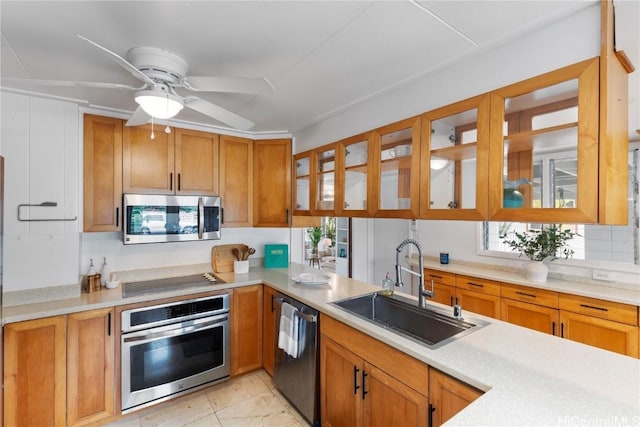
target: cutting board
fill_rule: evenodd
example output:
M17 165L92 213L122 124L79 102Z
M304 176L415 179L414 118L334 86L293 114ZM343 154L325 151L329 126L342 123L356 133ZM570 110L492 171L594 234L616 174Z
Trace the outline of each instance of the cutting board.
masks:
M213 271L219 273L230 272L234 272L234 261L236 258L233 253L233 249L236 248L240 251L248 249L247 245L243 244L226 244L222 245L216 245L212 247L211 256L211 263Z

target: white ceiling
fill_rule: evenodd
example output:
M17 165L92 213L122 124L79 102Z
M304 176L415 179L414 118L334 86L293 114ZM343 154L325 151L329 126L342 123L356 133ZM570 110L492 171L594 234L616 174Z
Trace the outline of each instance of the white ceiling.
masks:
M151 46L177 53L189 63L188 75L267 77L273 84L277 93L271 96L211 93L197 95L256 122L253 132L281 131L295 132L334 114L468 55L526 33L591 5L595 1L483 1L253 1L121 1L4 1L0 2L1 26L1 77L109 82L139 85L139 81L104 54L76 37L77 32L124 57L131 47ZM123 90L69 87L39 87L3 81L3 86L83 100L91 106L130 112L137 108L131 91ZM224 126L194 111L184 109L176 119L219 126Z

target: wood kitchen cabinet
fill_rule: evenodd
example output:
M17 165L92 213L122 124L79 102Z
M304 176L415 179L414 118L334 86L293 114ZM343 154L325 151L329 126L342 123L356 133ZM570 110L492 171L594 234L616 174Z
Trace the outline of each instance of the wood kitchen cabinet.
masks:
M286 227L290 226L291 204L291 139L279 139L275 140L257 140L253 141L254 157L253 181L254 185L253 222L254 227Z
M433 287L433 295L430 299L436 302L447 305L452 306L455 304L455 274L431 269L424 269L424 284L426 289L429 290Z
M430 426L440 426L482 395L482 392L443 373L430 367L429 376L429 395L430 401L429 410L431 418Z
M326 426L381 426L396 425L401 421L403 426L423 426L427 424L428 393L428 366L344 324L326 316L322 316L321 324L321 394L322 424Z
M8 324L4 330L4 347L5 351L4 370L4 413L5 425L33 425L70 426L94 423L115 415L115 335L113 321L113 309L108 308Z
M123 159L123 192L128 193L218 195L218 135L210 133L175 128L167 135L160 126L154 129L155 138L151 140L151 125L132 127L124 126Z
M222 227L253 227L253 170L254 160L253 141L246 138L224 135L220 135L220 194L223 208L222 215Z
M560 336L575 341L634 357L638 357L639 353L638 342L638 307L634 306L591 298L565 294L560 293L559 297L560 313Z
M355 217L366 217L371 215L376 197L375 183L372 177L372 164L369 160L374 157L372 140L374 135L370 132L358 135L338 141L337 153L341 157L338 163L340 169L336 174L336 197L336 206L340 216Z
M341 161L343 157L338 152L338 148L336 143L331 143L314 149L312 153L312 164L316 168L311 171L312 189L311 194L316 196L312 201L311 211L313 215L322 216L336 216L341 210L339 206L336 206L336 200L342 200L341 189L335 185L341 172Z
M560 335L559 325L558 292L508 284L503 283L501 287L501 320L539 331L555 335Z
M84 198L84 220L83 231L87 232L108 231L117 231L121 230L122 188L122 155L123 133L123 121L120 119L84 114Z
M67 315L67 425L71 426L92 423L113 416L115 412L115 346L114 309L106 308Z
M274 372L275 358L276 328L276 315L274 301L276 291L272 288L265 285L263 288L263 344L262 346L263 350L262 355L263 367L272 377Z
M375 158L369 160L373 163L373 174L375 193L374 216L388 218L417 218L419 214L420 180L420 154L421 122L419 116L403 120L377 129L373 131L372 142L374 148Z
M40 319L8 324L4 328L4 423L8 426L65 426L66 420L66 316L56 316Z
M232 295L232 304L230 316L231 345L231 377L262 368L263 364L262 356L263 350L263 285L254 285L245 287L235 288Z

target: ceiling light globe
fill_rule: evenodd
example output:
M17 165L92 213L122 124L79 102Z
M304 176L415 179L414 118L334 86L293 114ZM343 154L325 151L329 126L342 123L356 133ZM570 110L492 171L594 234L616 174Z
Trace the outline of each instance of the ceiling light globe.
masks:
M448 163L448 160L444 159L436 158L432 158L430 161L430 168L434 170L440 170L444 168Z
M141 91L136 93L135 100L147 114L157 119L168 119L177 115L184 106L179 98L170 94L159 93L152 91Z

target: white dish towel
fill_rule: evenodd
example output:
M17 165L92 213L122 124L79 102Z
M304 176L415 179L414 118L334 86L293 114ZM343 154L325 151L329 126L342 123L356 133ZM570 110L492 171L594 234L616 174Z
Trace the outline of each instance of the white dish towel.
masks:
M278 347L292 357L296 359L299 355L299 319L297 315L298 309L292 305L284 301L282 302L278 342Z

